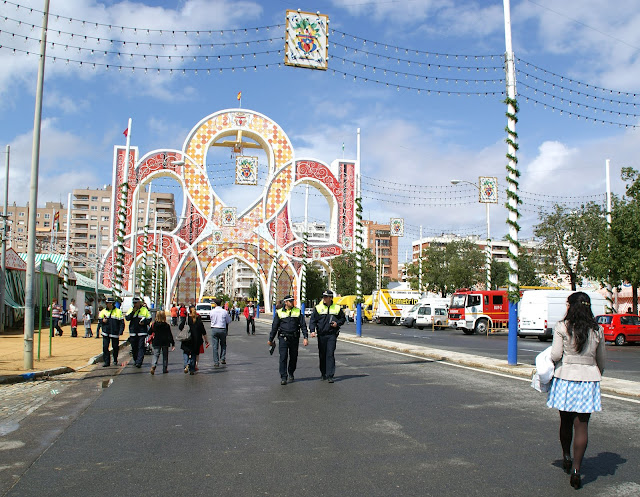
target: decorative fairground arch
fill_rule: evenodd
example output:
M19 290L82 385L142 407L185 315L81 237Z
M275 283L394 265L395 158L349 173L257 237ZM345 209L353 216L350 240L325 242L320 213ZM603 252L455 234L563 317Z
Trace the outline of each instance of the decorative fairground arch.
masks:
M265 115L246 109L227 109L212 114L200 121L188 135L181 150L155 150L138 159L138 149L132 146L127 164L129 189L124 244L125 249L123 287L131 292L129 275L132 267L134 245L138 254L143 253L145 239L141 229L135 237L132 230L133 216L138 213L132 207L138 191L156 177L169 176L178 180L182 185L185 200L177 227L171 232L150 228L147 249L161 257L168 272L169 289L166 293L165 306L174 298L182 302L191 302L202 297L205 282L220 265L235 257L244 261L256 272L265 302L271 302L289 293L300 296L300 282L304 252L303 240L293 233L290 212L290 194L297 184L307 184L319 190L328 201L331 211L331 232L329 241L308 243L306 259L326 263L346 250L354 250L356 161L336 160L329 166L315 159L296 159L292 144L282 128ZM207 149L216 146L227 146L237 151L246 148L263 148L268 158L268 177L262 193L244 211L237 213L234 206L225 204L212 188L206 170ZM112 212L118 212L125 169L125 147L116 146L114 152ZM105 256L104 283L111 286L112 281L117 220L114 214L110 233L112 244ZM244 137L256 141L244 142Z

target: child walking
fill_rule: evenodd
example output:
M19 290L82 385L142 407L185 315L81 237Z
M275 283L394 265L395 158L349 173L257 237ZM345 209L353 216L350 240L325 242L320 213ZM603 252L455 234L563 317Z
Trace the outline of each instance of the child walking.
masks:
M91 338L92 336L91 319L91 314L90 310L85 310L85 314L83 320L85 329L85 333L84 338Z
M152 342L154 353L150 374L154 376L160 353L162 352L163 360L163 373L168 373L168 359L169 345L171 345L171 350L175 351L175 343L170 326L166 321L166 313L161 310L156 313L156 318L151 327L152 338Z

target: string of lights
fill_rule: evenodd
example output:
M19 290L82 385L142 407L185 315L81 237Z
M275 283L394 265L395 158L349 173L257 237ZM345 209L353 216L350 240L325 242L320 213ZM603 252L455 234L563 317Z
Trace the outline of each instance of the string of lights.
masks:
M200 59L207 61L211 58L220 61L224 58L232 61L234 57L243 59L250 56L267 55L277 54L282 56L282 50L259 51L240 53L232 53L209 55L187 55L181 54L175 55L171 55L151 53L137 53L98 49L58 43L48 40L47 45L52 48L61 48L66 51L71 50L80 53L84 52L88 55L105 56L127 57L131 59L138 57L147 60L147 58L156 60L163 59L184 61L185 59L192 59L196 61ZM38 39L0 29L0 34L10 35L11 37L39 43ZM84 63L88 63L88 60L83 60Z
M338 30L332 28L330 32L333 35L338 35L344 39L351 39L355 42L362 42L362 44L366 46L367 44L375 48L379 46L384 48L386 50L391 50L398 53L402 52L406 54L414 53L417 55L415 56L422 55L427 57L432 56L436 58L442 57L446 58L461 59L461 58L466 60L471 59L477 60L492 59L490 60L496 59L503 60L503 54L488 54L482 55L441 53L417 50L412 48L406 48L382 42L375 41L367 39Z
M565 81L569 83L577 85L579 87L583 86L587 89L592 89L613 95L624 96L632 98L637 98L640 94L631 92L627 92L605 88L575 80L535 65L520 58L516 58L516 62L520 64L524 64L525 67L530 67L537 71L539 71L550 76L557 78L561 81Z
M565 108L561 108L555 105L552 105L546 102L541 101L529 94L526 92L519 91L519 96L523 97L527 103L530 101L537 105L541 105L545 109L550 109L555 112L558 111L560 115L566 114L570 117L574 117L595 123L614 125L624 128L638 128L640 125L631 123L627 123L592 117L578 112L570 111Z
M600 96L574 89L564 85L541 78L522 70L518 70L518 75L524 75L525 79L531 78L538 83L542 83L543 87L547 85L551 86L552 89L558 89L562 92L567 92L570 94L575 94L582 97L596 101L600 101L604 103L616 104L620 106L631 106L635 109L639 103Z
M384 59L389 62L394 62L398 65L406 63L409 67L413 62L414 66L432 68L451 70L451 69L473 71L479 71L483 70L486 72L490 70L497 72L504 69L502 65L481 66L477 65L460 65L444 64L440 62L428 62L389 56L390 55L380 54L366 50L359 49L335 42L331 42L336 49L339 48L343 49L346 55L351 51L352 51L354 55L362 55L368 58ZM336 57L335 53L332 57Z
M64 20L70 23L79 23L84 27L105 27L111 30L118 30L122 32L129 31L135 34L142 33L142 34L159 33L160 35L167 34L174 36L177 34L183 34L186 36L195 34L196 36L207 35L212 36L216 34L222 35L229 34L235 35L241 33L247 34L252 31L276 29L280 29L284 28L284 24L279 24L247 28L239 28L208 30L196 30L148 28L122 26L91 21L75 18L53 13L49 13L51 20ZM3 4L8 5L15 6L18 11L21 9L30 14L35 13L43 16L44 11L6 0L3 0Z
M333 55L332 60L336 60L341 61L344 66L347 63L351 64L354 68L360 67L364 72L368 69L374 74L380 71L384 75L390 73L396 77L401 76L405 78L415 78L416 80L420 80L424 79L425 82L443 82L448 83L452 82L457 83L461 82L478 84L497 83L504 84L504 80L502 78L498 79L475 79L453 78L438 76L429 76L422 74L399 71L359 62ZM430 64L427 69L427 70L431 69ZM436 69L440 69L439 65Z
M574 105L578 108L582 107L588 110L591 110L595 112L605 113L632 118L640 117L640 114L618 110L614 110L593 106L585 103L581 103L567 98L529 85L521 81L520 81L518 86L532 90L535 94L540 93L545 97L549 97L552 101L557 100L562 104Z

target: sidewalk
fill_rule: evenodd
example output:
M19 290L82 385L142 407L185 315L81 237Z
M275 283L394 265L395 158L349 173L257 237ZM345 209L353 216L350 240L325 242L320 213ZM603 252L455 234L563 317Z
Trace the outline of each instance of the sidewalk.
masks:
M84 325L78 328L79 337L71 338L70 325L62 326L64 331L62 337L54 336L51 340L51 357L49 353L49 328L42 330L40 349L40 360L38 360L38 335L37 330L34 334L33 348L34 352L33 370L25 370L23 366L24 335L22 330L10 330L0 336L0 383L9 383L37 377L70 372L86 366L95 358L102 355L102 339L95 339L95 329L97 324L93 323L94 338L84 338Z
M526 364L509 365L505 360L421 346L405 344L387 340L361 337L357 337L354 333L344 332L341 328L339 339L353 343L395 351L418 356L434 360L452 363L507 374L528 378L532 377L534 367ZM640 382L606 377L606 371L601 382L601 392L606 393L640 398Z

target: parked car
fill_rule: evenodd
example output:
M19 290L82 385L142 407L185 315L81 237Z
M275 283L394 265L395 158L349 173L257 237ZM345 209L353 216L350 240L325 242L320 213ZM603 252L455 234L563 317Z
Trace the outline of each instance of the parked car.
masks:
M203 321L206 320L210 320L210 314L212 309L212 305L209 303L197 303L196 306L196 311L200 316Z
M630 314L607 314L605 315L598 315L596 318L597 322L603 327L605 341L613 342L617 345L623 345L627 342L640 342L640 317Z

